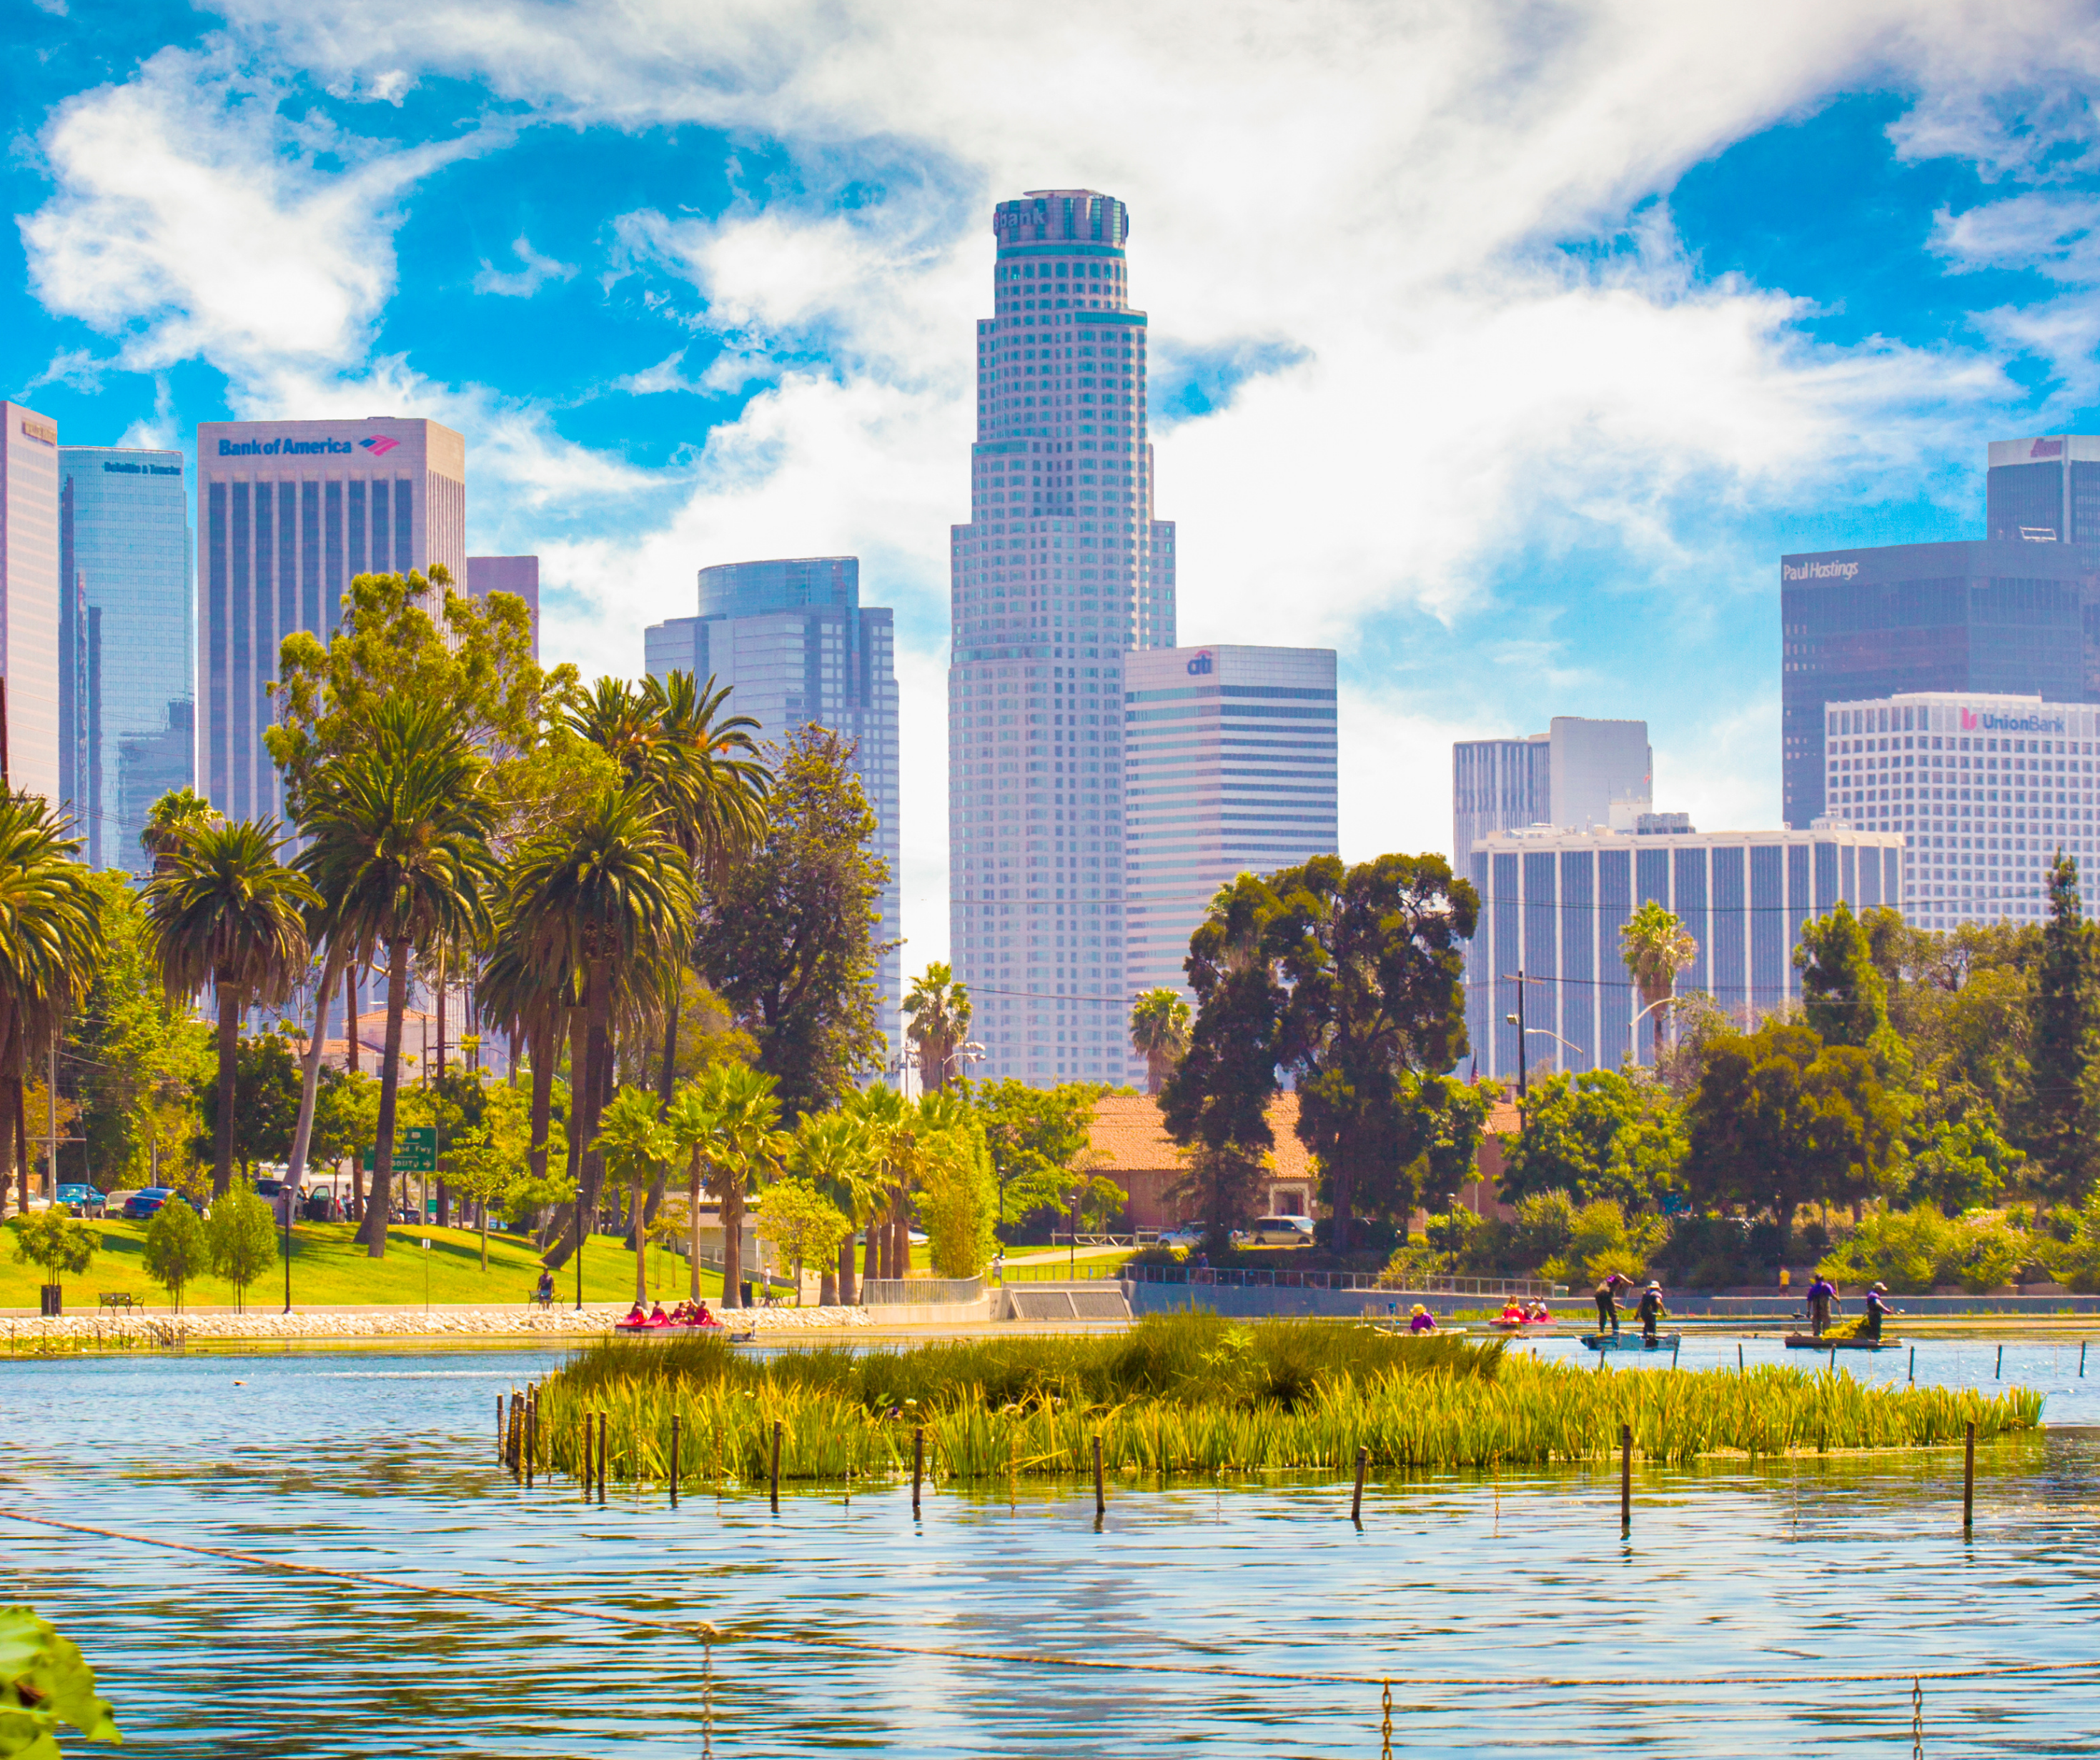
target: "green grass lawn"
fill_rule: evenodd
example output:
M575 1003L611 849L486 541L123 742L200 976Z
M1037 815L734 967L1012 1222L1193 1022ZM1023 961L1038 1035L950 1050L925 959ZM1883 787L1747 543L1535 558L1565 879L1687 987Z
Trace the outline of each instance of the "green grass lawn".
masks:
M480 1268L479 1236L470 1230L433 1228L427 1254L419 1246L420 1231L408 1227L390 1229L386 1255L374 1261L353 1241L354 1224L300 1223L294 1228L292 1279L293 1305L419 1305L426 1300L426 1260L431 1303L523 1304L537 1279L540 1260L528 1238L491 1234L487 1273ZM99 1232L103 1244L86 1272L63 1279L68 1312L91 1311L103 1291L126 1291L160 1311L168 1306L167 1293L148 1277L143 1262L144 1223L112 1219L88 1225ZM587 1301L631 1301L633 1287L633 1259L615 1237L593 1237L585 1249L584 1292ZM0 1307L35 1309L42 1269L15 1259L8 1230L8 1251L0 1257ZM652 1294L660 1286L667 1300L683 1296L688 1287L684 1259L651 1250L649 1269ZM248 1305L275 1309L283 1302L283 1264L280 1259L247 1293ZM185 1305L232 1305L234 1292L223 1280L206 1276L185 1290ZM572 1261L557 1273L558 1300L574 1302L576 1273ZM704 1267L703 1291L712 1298L719 1295L721 1274Z

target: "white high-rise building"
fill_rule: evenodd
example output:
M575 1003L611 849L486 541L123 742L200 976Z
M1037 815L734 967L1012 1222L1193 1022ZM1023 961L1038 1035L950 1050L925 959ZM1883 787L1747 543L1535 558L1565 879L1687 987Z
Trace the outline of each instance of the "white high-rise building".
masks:
M197 429L198 567L197 767L200 790L230 819L282 817L282 781L261 737L273 714L264 688L276 677L280 643L295 630L327 640L340 621L340 602L351 579L366 574L421 572L443 563L459 592L467 590L463 439L458 433L427 419L377 418L348 420L202 423Z
M0 678L5 679L7 772L10 787L62 804L60 768L60 460L55 422L11 401L0 403Z
M2077 859L2086 913L2095 913L2096 754L2100 754L2100 707L2049 702L2038 697L1959 692L1920 692L1825 705L1824 797L1829 821L1902 834L1909 849L1902 909L1919 927L1945 931L1967 922L2036 922L2047 913L2047 872L2058 850Z
M1124 662L1127 979L1133 992L1167 986L1189 994L1184 966L1190 938L1218 890L1242 873L1266 873L1339 849L1336 656L1335 650L1223 645L1133 652Z
M1124 205L1091 191L1047 191L997 205L993 315L977 323L977 438L973 449L971 521L951 529L952 649L949 702L952 961L973 998L973 1035L986 1049L974 1074L1047 1083L1081 1076L1124 1081L1141 1072L1127 1044L1122 719L1124 653L1175 642L1174 527L1153 517L1153 461L1146 423L1146 316L1129 306Z

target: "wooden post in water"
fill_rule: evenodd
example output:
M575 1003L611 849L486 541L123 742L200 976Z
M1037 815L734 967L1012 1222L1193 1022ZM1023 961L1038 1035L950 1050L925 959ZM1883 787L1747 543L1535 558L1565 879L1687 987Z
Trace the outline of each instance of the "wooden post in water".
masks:
M501 1459L506 1437L505 1396L500 1392L496 1397L496 1438L498 1448L498 1459Z
M920 1515L921 1489L924 1473L924 1429L922 1426L914 1428L912 1495L912 1511L915 1520Z
M1357 1452L1356 1470L1352 1504L1351 1519L1353 1525L1361 1529L1361 1506L1368 1459L1368 1448L1361 1445Z
M1975 1439L1975 1423L1971 1420L1965 1426L1964 1492L1963 1496L1963 1526L1965 1537L1972 1528L1973 1518Z
M1908 1384L1914 1384L1915 1378L1915 1344L1909 1347L1908 1354Z
M669 1466L670 1505L674 1509L677 1507L681 1472L681 1441L682 1414L675 1411L672 1415Z
M1101 1438L1096 1432L1092 1438L1092 1447L1094 1485L1096 1494L1097 1522L1105 1515L1105 1503Z
M606 1503L608 1460L608 1440L607 1437L609 1415L601 1410L598 1415L598 1502L602 1506Z
M1621 1427L1621 1508L1622 1533L1630 1533L1631 1510L1630 1488L1630 1468L1633 1439L1630 1424L1622 1423Z
M1746 1374L1743 1344L1739 1341L1738 1347L1738 1358L1739 1376Z
M778 1514L779 1467L783 1430L783 1423L776 1419L773 1427L771 1453L770 1498L773 1511Z
M1996 1349L1996 1362L1994 1367L1994 1380L2001 1379L2002 1370L2002 1362L2004 1346L2001 1344Z
M579 1472L584 1497L587 1503L590 1497L593 1476L593 1415L587 1409L583 1414L582 1445Z
M528 1489L533 1485L537 1441L538 1389L536 1384L528 1389L525 1427L525 1482Z
M2081 1379L2085 1378L2086 1354L2088 1341L2081 1340L2079 1363L2078 1378Z

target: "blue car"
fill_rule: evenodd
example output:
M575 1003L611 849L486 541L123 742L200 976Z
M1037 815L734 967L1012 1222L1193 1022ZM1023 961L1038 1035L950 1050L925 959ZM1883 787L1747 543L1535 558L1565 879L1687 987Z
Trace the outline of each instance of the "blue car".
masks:
M125 1201L122 1213L127 1219L139 1220L150 1218L171 1200L182 1196L171 1188L148 1187L132 1195ZM194 1199L183 1198L193 1209L202 1214L204 1207Z
M57 1189L55 1201L77 1215L99 1217L104 1214L105 1195L100 1190L89 1184L62 1184Z

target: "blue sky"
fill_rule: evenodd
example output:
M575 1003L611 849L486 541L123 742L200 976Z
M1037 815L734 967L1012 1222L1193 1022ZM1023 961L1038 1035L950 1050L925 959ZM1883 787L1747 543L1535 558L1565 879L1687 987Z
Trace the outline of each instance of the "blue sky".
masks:
M1131 204L1133 297L1153 315L1159 514L1180 521L1181 639L1330 643L1343 651L1344 854L1448 845L1452 738L1541 730L1552 713L1644 715L1657 748L1658 800L1711 829L1776 823L1779 803L1776 556L1783 550L1979 534L1986 441L2100 425L2100 20L2091 7L1759 4L1067 4L783 0L619 5L368 0L335 15L263 0L205 8L7 0L0 390L53 414L69 441L192 445L196 421L229 416L426 414L467 435L470 547L542 555L549 656L633 674L645 623L690 611L698 567L746 557L855 552L868 600L898 609L904 693L907 962L946 949L943 698L948 522L966 516L973 318L987 310L990 204L1026 187L1090 186Z

